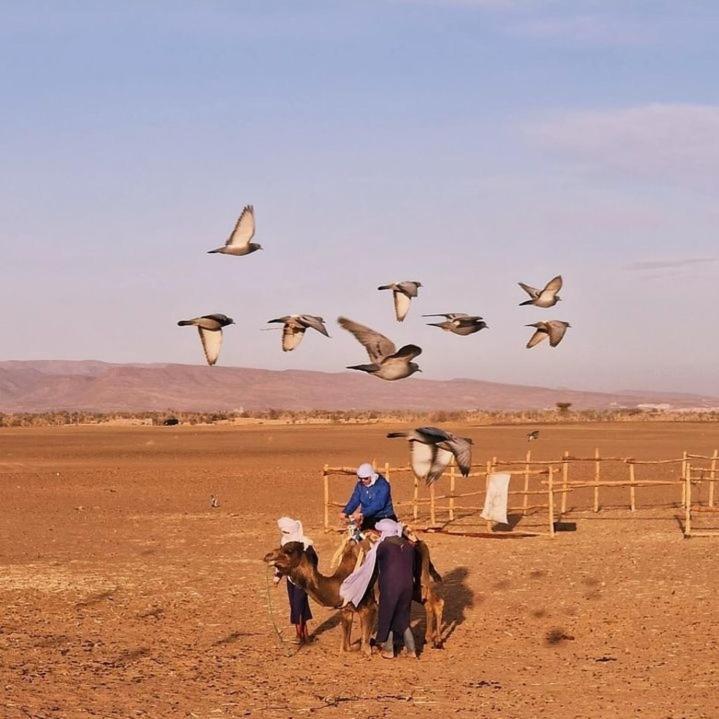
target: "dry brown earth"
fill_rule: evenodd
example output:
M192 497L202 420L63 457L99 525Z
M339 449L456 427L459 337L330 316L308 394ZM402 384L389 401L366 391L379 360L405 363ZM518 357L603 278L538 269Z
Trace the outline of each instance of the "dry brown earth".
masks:
M276 544L275 518L285 513L302 517L326 564L338 538L321 532L321 465L354 464L371 457L396 463L406 461L406 444L383 438L389 427L258 426L215 428L85 428L3 430L0 434L0 593L0 715L4 719L31 717L388 717L630 717L712 719L719 716L717 604L719 539L683 539L676 509L574 513L578 531L556 537L499 541L427 535L438 568L445 574L447 637L445 650L425 649L419 661L371 659L338 654L339 635L330 612L314 606L316 642L300 650L276 641L268 605L287 638L285 589L268 590L262 555ZM719 427L709 424L625 424L546 427L534 449L537 456L553 460L563 449L650 458L678 456L683 449L706 454L719 445ZM526 427L455 427L476 440L476 460L524 455ZM648 489L638 491L640 507L663 497ZM208 507L211 492L220 498L219 510Z

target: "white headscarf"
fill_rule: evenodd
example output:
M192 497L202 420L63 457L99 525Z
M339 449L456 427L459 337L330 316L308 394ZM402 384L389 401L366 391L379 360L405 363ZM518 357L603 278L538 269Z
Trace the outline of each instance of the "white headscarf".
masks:
M301 521L285 516L277 520L277 524L282 534L281 539L281 547L290 542L302 542L305 550L314 543L312 540L304 535L303 528Z
M362 565L348 576L342 583L340 590L340 595L343 599L345 604L350 603L358 606L365 594L375 569L377 549L383 540L392 537L402 537L404 526L400 523L387 518L377 521L375 528L381 532L379 540L370 548Z

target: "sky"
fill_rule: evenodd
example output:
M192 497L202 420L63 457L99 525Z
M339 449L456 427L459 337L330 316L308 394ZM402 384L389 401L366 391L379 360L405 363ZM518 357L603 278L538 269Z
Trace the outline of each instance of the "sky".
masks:
M0 1L0 244L1 359L97 359L112 362L203 362L195 330L176 326L178 320L219 311L236 319L225 331L221 365L335 371L367 360L363 348L334 321L340 314L371 326L400 344L419 344L424 378L465 378L592 390L646 389L719 394L719 110L718 3L626 0L285 0L119 3ZM310 331L295 352L282 353L279 332L261 332L267 320L290 313L314 313L327 319L331 340ZM223 244L244 204L254 204L261 252L238 258L205 253ZM483 315L490 329L462 338L425 325L421 313L460 312ZM395 322L390 294L375 288L393 280L420 280L423 286L404 323ZM557 273L563 276L562 302L550 309L517 306L526 298L517 281L540 287ZM550 318L572 323L561 346L525 349L530 323Z

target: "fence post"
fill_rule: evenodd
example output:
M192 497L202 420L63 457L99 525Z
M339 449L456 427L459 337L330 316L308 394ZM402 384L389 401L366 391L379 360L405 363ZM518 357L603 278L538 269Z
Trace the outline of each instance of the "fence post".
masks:
M714 507L714 489L716 478L717 459L719 458L719 450L715 449L712 456L710 468L710 483L709 490L708 503L709 507Z
M522 515L526 516L528 504L528 497L530 473L531 450L528 449L526 455L526 459L524 479L524 490L523 504Z
M329 529L329 477L327 473L328 468L328 464L325 464L323 470L324 494L324 529L327 530Z
M682 484L682 506L686 508L687 497L686 492L687 484L686 486L687 461L687 457L688 453L686 450L683 452L682 471L682 479L686 480Z
M630 509L633 513L636 509L635 494L635 466L632 460L629 463L630 487Z
M413 519L416 521L418 517L418 508L419 486L419 481L417 477L413 473L414 479L413 506Z
M487 488L489 481L489 477L492 471L493 464L496 460L496 457L491 460L487 460L486 467L485 492L485 501L486 499L487 492ZM492 524L491 520L486 520L486 526L487 532L492 532Z
M450 487L449 510L449 520L452 521L455 519L454 511L455 503L454 497L455 489L455 461L453 456L450 465Z
M562 493L560 517L565 514L567 509L568 485L569 463L567 459L569 455L569 452L565 450L562 466Z
M595 484L594 489L593 510L595 513L599 511L599 485L601 469L601 463L599 451L598 446L595 450L595 469L594 476Z
M691 534L691 493L692 489L691 484L691 466L687 461L685 464L685 481L684 485L685 489L684 495L685 501L685 529L684 533L685 537L689 537Z
M435 496L435 481L430 486L430 522L431 526L436 526Z
M554 520L554 496L553 477L554 469L551 465L548 470L548 501L549 523L549 534L552 539L555 535Z

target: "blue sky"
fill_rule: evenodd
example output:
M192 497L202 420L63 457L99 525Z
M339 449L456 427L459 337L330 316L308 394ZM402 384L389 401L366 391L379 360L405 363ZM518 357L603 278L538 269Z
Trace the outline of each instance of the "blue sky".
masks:
M68 358L131 362L201 362L201 352L194 332L176 327L177 319L223 311L238 322L225 332L222 365L335 370L365 360L362 348L333 322L339 313L366 323L400 343L419 343L425 378L467 377L530 384L597 389L647 388L719 393L719 242L719 90L717 86L719 7L714 3L505 0L424 0L305 2L0 2L0 153L0 235L2 242L3 359ZM292 311L319 314L329 320L331 340L309 333L296 352L281 353L278 333L258 331L266 320ZM239 259L204 253L223 242L244 204L255 205L262 253ZM491 329L463 339L424 325L419 314L446 310L482 314ZM564 301L550 311L516 306L525 298L516 281L540 285L559 272L565 278ZM393 320L390 297L374 288L401 278L421 280L424 286L403 325ZM531 331L523 325L541 319L565 319L573 324L560 348L523 349Z

